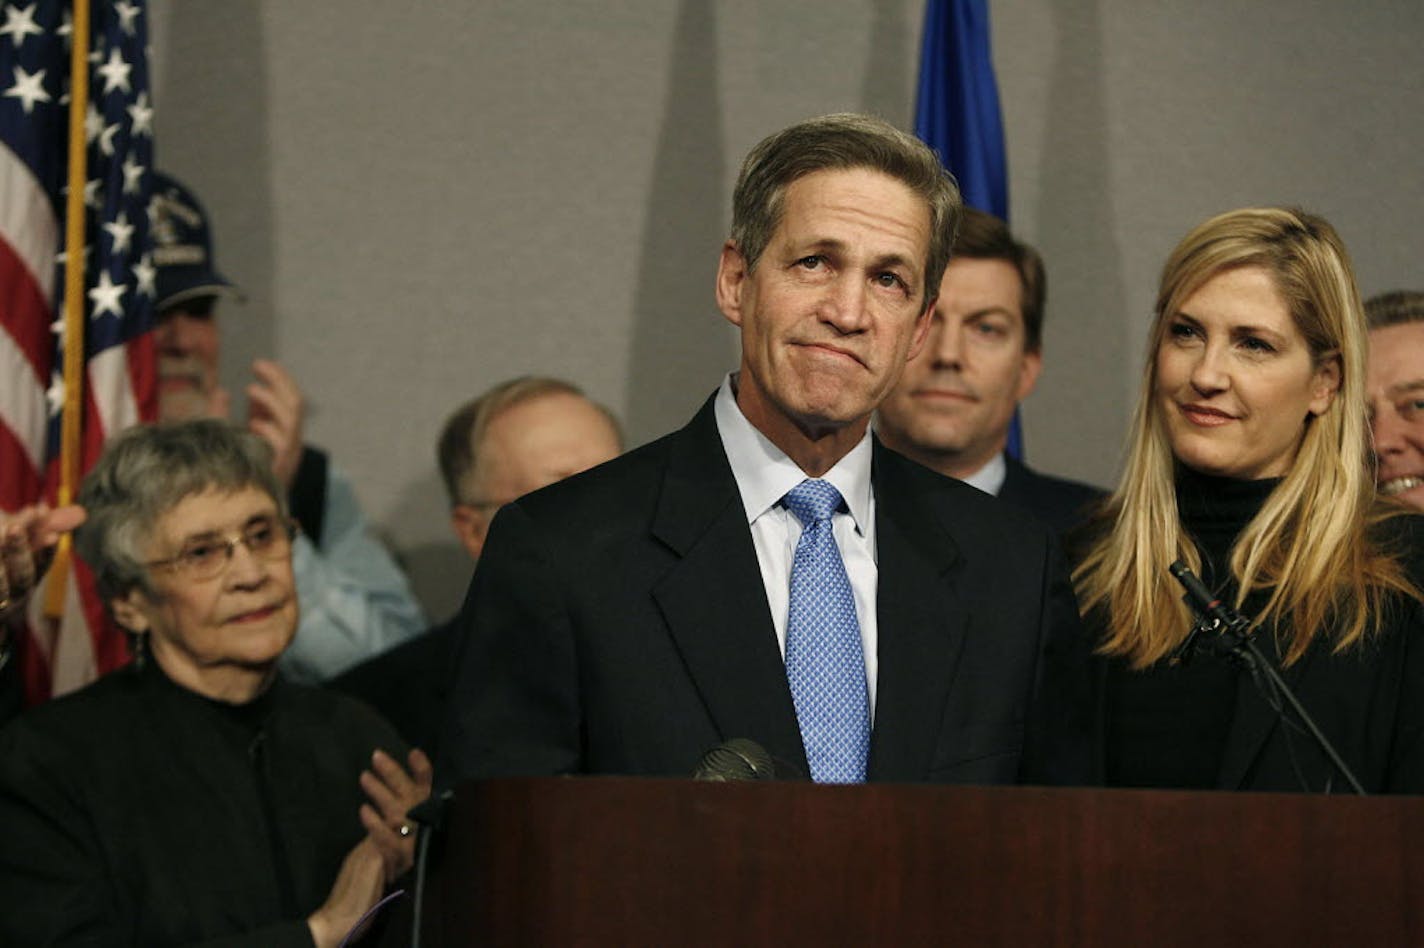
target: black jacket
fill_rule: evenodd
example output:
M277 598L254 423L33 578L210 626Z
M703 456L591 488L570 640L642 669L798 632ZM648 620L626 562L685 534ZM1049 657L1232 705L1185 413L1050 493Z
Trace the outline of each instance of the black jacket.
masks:
M1005 480L997 496L1001 499L1027 510L1051 527L1061 538L1087 519L1093 505L1107 496L1107 492L1093 486L1036 472L1018 460L1005 454L1007 468Z
M1299 661L1281 671L1284 679L1369 793L1424 793L1424 603L1398 596L1389 598L1381 632L1342 653L1335 653L1331 634L1321 635ZM1234 702L1213 785L1219 790L1291 791L1350 793L1349 786L1292 716L1288 725L1245 671L1234 675ZM1100 780L1107 775L1107 736L1111 733L1108 676L1132 674L1119 659L1100 658L1095 679L1095 770ZM1410 514L1388 522L1388 544L1403 552L1406 569L1417 584L1424 580L1424 517ZM1266 629L1256 637L1257 644L1277 669L1281 663L1274 636ZM1088 627L1101 638L1105 624L1098 613L1089 616ZM1264 605L1264 596L1248 598L1247 611ZM1201 654L1193 662L1227 661L1217 655ZM1222 696L1203 696L1203 700L1219 700Z
M221 705L174 685L151 662L146 669L124 668L75 693L30 710L0 733L0 945L185 945L226 936L223 945L311 946L305 918L325 901L345 854L365 835L357 814L364 799L357 780L378 746L404 760L404 749L391 728L365 707L343 696L278 681L254 703L241 708Z
M328 683L329 687L362 700L389 721L409 744L421 748L434 760L438 755L438 741L448 701L455 639L455 624L452 620L429 630L374 657L343 673Z

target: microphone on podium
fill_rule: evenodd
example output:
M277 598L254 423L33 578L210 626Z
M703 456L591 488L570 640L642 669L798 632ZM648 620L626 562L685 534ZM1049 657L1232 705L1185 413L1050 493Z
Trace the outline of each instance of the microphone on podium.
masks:
M708 751L702 758L692 773L692 779L715 782L732 782L770 780L775 779L775 768L770 754L758 742L745 738L735 738L726 741Z

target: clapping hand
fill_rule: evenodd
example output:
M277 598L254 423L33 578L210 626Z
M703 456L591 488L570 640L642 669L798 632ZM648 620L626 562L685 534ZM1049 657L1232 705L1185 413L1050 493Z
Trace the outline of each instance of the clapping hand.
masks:
M77 506L66 506L52 509L42 503L25 507L13 514L0 518L0 623L21 613L30 595L48 567L61 534L73 530L85 520L85 511Z
M404 768L393 758L382 750L374 751L371 768L361 774L360 783L371 802L361 806L360 818L370 837L381 849L387 860L388 881L392 880L410 868L413 862L415 837L407 815L412 808L429 798L433 779L433 768L426 754L418 749L412 749L407 758L409 770Z
M275 361L259 359L253 362L254 381L245 388L249 403L248 428L269 443L273 450L273 467L278 480L290 490L300 464L303 448L303 424L305 405L301 391L290 374Z

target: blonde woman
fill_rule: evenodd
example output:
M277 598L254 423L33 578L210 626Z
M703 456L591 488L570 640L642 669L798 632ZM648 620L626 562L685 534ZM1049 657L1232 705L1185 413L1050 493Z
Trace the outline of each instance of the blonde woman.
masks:
M1420 600L1420 520L1376 499L1369 468L1364 390L1365 326L1350 262L1337 233L1323 218L1296 210L1265 208L1232 211L1207 220L1182 239L1163 269L1143 381L1123 481L1080 540L1074 581L1082 609L1105 662L1099 682L1099 774L1108 785L1336 792L1349 786L1290 713L1283 718L1238 665L1206 648L1185 664L1175 658L1193 623L1167 565L1181 558L1216 594L1254 622L1258 642L1369 792L1420 792L1424 787L1424 615Z

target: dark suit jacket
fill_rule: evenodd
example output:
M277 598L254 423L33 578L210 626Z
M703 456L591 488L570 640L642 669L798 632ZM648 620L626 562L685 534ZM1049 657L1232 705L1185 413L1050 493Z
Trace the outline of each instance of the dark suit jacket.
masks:
M997 496L1002 500L1028 510L1052 528L1061 537L1084 522L1091 506L1105 497L1106 492L1096 487L1078 482L1035 472L1020 461L1006 454L1007 470L1005 480Z
M732 737L755 739L790 773L807 773L804 751L749 528L709 401L686 428L598 468L524 497L496 516L459 620L460 654L442 746L441 783L464 777L577 773L688 775L706 750ZM877 506L879 689L867 772L871 780L985 783L1086 781L1090 770L1088 734L1090 691L1086 647L1057 544L1041 525L966 485L931 472L876 444L871 467Z
M330 681L328 687L362 700L393 725L406 742L425 751L434 759L438 754L438 740L446 709L456 623L452 619L355 666Z

